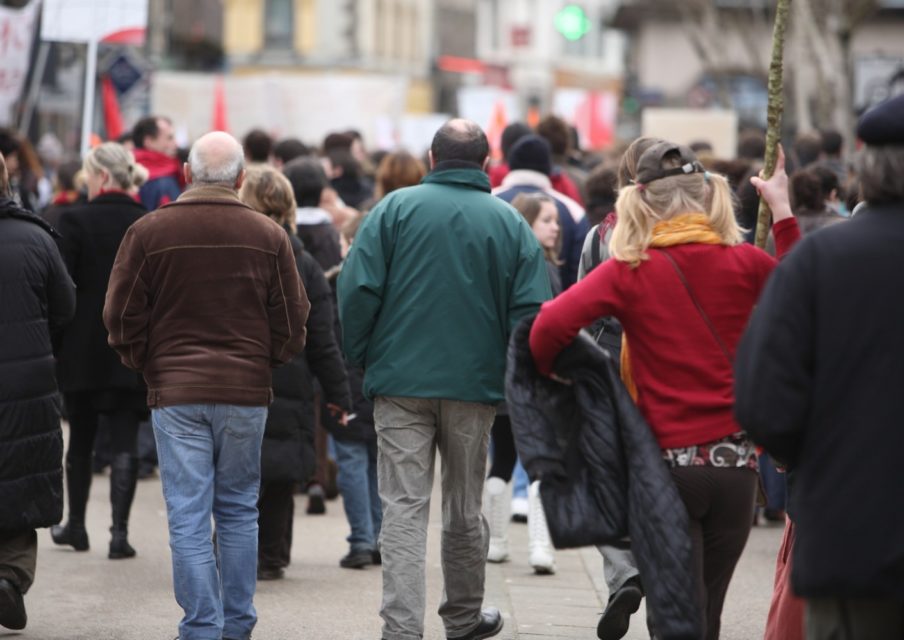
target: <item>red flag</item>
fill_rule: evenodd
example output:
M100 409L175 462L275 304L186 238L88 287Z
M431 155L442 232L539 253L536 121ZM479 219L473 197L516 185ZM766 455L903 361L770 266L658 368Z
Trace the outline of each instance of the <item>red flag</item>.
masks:
M222 76L217 76L214 89L214 98L212 122L211 130L228 132L227 111L223 78Z
M502 156L501 147L501 140L502 134L507 124L507 119L505 105L502 99L499 99L494 105L489 125L486 132L490 144L491 152L491 157L495 160L501 160Z
M575 112L574 119L575 125L581 134L584 143L589 149L596 150L604 148L612 144L614 140L614 121L615 117L613 96L594 91L587 93L586 97L578 106Z
M109 75L105 75L102 79L102 97L105 127L108 140L117 140L123 132L124 128L121 114L115 88Z

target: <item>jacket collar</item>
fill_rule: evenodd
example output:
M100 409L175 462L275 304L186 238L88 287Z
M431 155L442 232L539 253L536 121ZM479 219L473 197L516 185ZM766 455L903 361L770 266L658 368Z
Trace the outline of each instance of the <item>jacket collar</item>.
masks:
M537 171L522 169L511 170L504 178L500 186L507 188L518 186L531 186L546 190L551 189L552 185L549 177Z
M178 197L177 202L185 204L194 201L214 200L219 201L227 200L239 204L243 204L235 190L228 187L217 185L198 184L189 186L187 190Z
M462 186L490 193L491 189L489 178L479 164L452 160L437 163L429 174L423 178L422 184L441 184Z
M0 197L0 218L15 218L34 223L46 231L52 236L56 238L62 237L47 221L31 212L26 210L21 207L11 199L6 197Z
M889 213L894 213L900 215L904 215L904 202L896 202L894 203L886 203L874 205L867 203L862 203L855 209L856 215L884 214Z
M296 225L309 225L332 224L332 218L327 211L319 207L298 207L296 210Z

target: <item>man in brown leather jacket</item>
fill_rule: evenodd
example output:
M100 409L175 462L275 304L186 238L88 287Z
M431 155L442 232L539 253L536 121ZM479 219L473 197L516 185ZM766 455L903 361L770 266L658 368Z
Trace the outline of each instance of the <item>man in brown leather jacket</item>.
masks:
M257 620L253 600L256 585L258 496L260 473L260 449L271 391L271 367L284 364L303 349L309 303L300 282L288 236L278 224L241 203L236 193L244 178L242 146L228 134L215 131L196 141L184 170L189 189L175 201L146 216L131 227L122 241L110 279L104 314L110 345L119 353L124 364L143 373L147 385L169 523L176 600L186 613L179 626L179 638L186 640L217 638L247 640ZM217 525L219 563L215 560L210 527L211 513Z

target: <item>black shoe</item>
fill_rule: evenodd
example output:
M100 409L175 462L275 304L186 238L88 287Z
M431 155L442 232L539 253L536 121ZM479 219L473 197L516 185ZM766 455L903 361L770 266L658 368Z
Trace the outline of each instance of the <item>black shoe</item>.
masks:
M342 568L352 568L359 569L367 566L373 564L373 553L375 552L365 550L363 551L356 551L352 550L347 555L340 559L339 563Z
M325 498L323 488L317 484L309 486L308 493L308 505L306 511L307 515L322 515L326 513Z
M503 627L503 619L498 609L491 607L482 610L481 615L481 622L469 633L463 636L447 637L447 640L480 640L492 637L500 633Z
M85 458L67 455L65 480L68 496L68 519L65 525L56 525L51 527L51 535L54 542L58 545L70 545L77 551L87 551L89 547L89 540L85 525L85 514L92 481L91 461L90 457Z
M631 614L637 611L643 596L643 591L637 578L631 578L610 597L606 609L603 613L597 627L597 637L601 640L619 640L627 633Z
M75 551L88 551L90 547L87 532L83 525L77 526L72 523L68 523L64 525L55 525L50 528L51 536L55 544L63 546L67 545L72 546Z
M284 578L285 572L283 568L277 567L273 568L259 568L257 571L257 580L262 581L266 581L279 580Z
M20 630L24 629L27 623L27 616L21 591L14 584L7 580L0 578L0 626L13 630Z
M375 565L382 565L382 558L380 549L375 549L372 553L372 563Z
M114 455L111 465L110 488L110 497L112 516L111 539L108 556L109 559L120 559L131 558L136 555L136 550L128 543L128 522L136 488L138 469L138 459L127 453Z

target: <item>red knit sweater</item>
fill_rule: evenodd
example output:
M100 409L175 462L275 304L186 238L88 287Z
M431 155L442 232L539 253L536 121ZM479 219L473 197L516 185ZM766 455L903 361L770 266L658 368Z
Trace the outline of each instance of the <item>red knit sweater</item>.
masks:
M530 346L539 371L548 375L556 357L581 329L603 316L613 315L621 321L630 347L630 363L638 393L637 404L663 448L683 447L711 442L741 430L733 418L733 369L669 261L659 250L650 249L650 259L635 268L611 258L557 298L543 305L530 334ZM758 297L777 260L749 243L732 247L693 243L666 248L676 261L732 357ZM801 236L795 219L779 221L773 228L778 256L782 257Z

